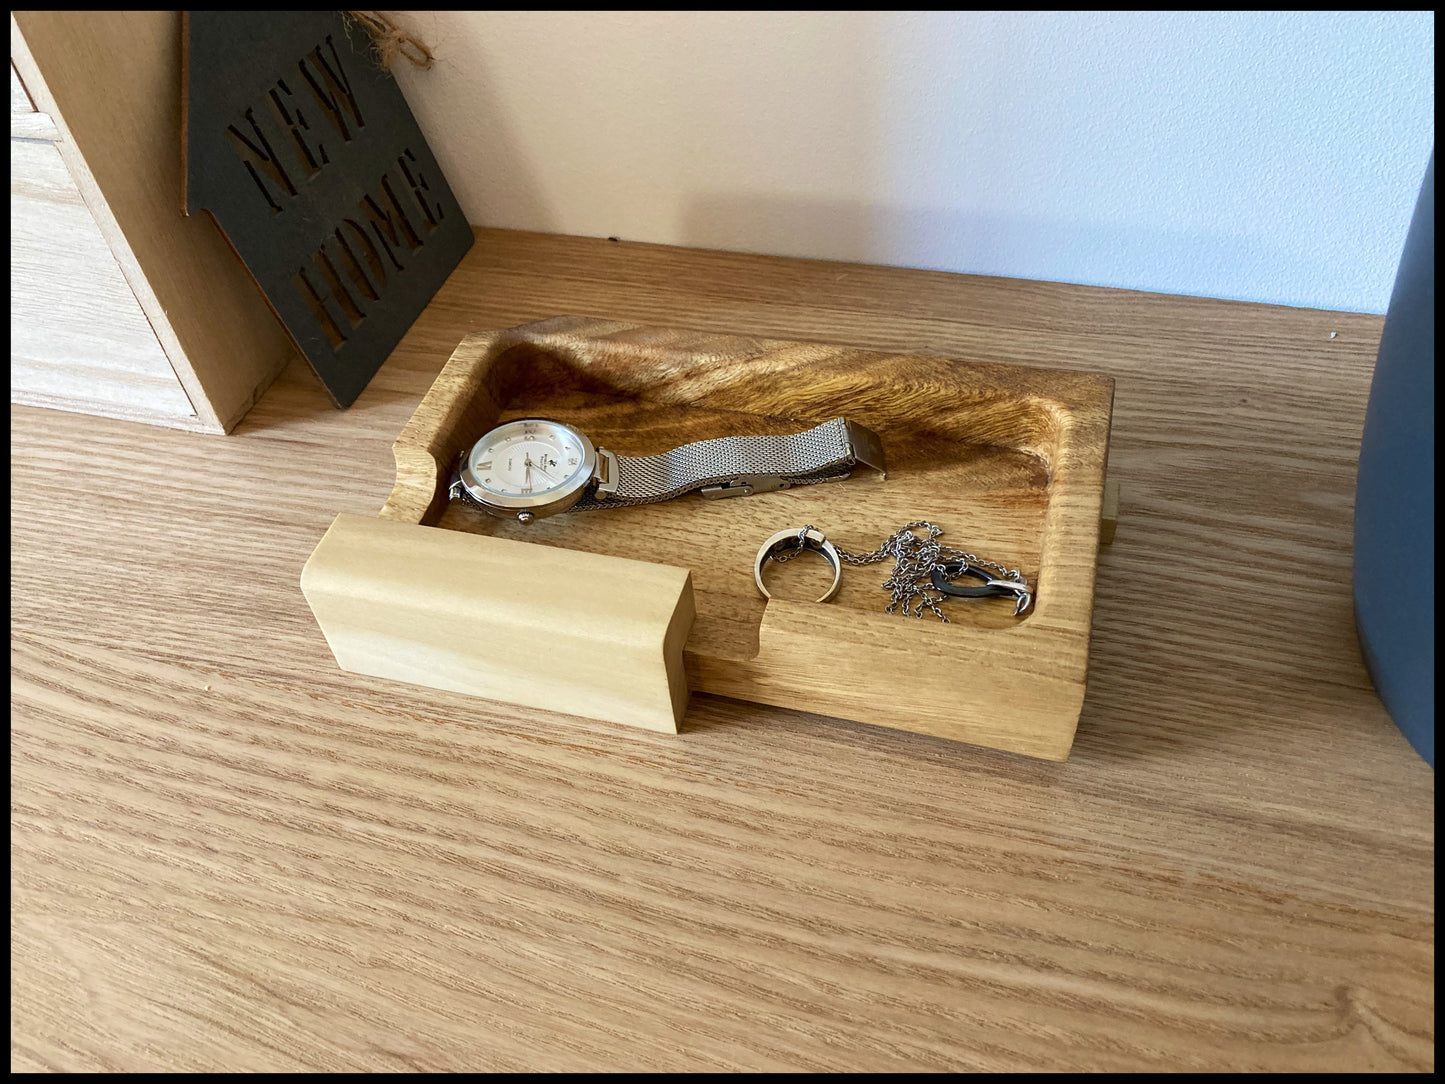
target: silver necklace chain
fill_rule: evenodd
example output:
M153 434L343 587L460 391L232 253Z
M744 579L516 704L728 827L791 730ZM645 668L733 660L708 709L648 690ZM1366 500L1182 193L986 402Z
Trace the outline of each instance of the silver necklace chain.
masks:
M891 557L896 561L892 574L881 585L891 593L892 600L885 610L890 614L899 613L920 618L925 608L946 623L950 621L937 604L947 596L929 587L932 569L961 560L975 567L993 569L1002 578L1027 586L1020 572L959 549L941 544L938 540L944 531L929 521L913 521L902 526L886 539L878 549L868 553L854 553L834 543L834 548L843 562L861 566L883 561ZM801 540L806 533L817 529L810 524L800 529L799 548L773 557L776 562L791 560L802 552ZM926 529L927 538L914 533L917 528Z

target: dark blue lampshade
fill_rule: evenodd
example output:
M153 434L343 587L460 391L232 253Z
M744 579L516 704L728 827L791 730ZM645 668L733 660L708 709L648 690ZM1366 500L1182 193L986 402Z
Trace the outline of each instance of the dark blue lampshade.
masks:
M1363 434L1356 495L1353 576L1356 618L1364 657L1379 697L1397 725L1432 768L1434 744L1434 549L1433 431L1434 413L1434 194L1432 152L1402 256L1379 349Z

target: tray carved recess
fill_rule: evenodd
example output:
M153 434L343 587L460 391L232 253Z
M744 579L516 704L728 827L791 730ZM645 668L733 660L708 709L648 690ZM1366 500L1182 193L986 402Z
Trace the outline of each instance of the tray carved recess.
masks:
M692 574L697 616L683 653L690 690L806 710L1060 760L1066 758L1082 703L1113 391L1113 379L1099 374L1012 366L568 316L464 338L394 445L398 480L380 518L687 568ZM488 516L445 496L455 456L500 421L527 416L552 417L575 426L620 455L650 455L690 441L728 435L795 432L841 413L879 432L888 461L887 480L863 469L845 481L712 502L694 495L653 505L565 514L524 526ZM840 595L827 605L803 601L827 575L800 562L776 567L779 597L765 601L753 585L752 561L760 542L777 530L812 522L847 550L870 551L902 523L923 518L944 528L944 542L1021 570L1038 591L1033 609L1016 619L1008 600L949 600L950 623L885 614L888 595L880 586L893 563L845 567ZM538 591L567 591L567 583L538 583Z

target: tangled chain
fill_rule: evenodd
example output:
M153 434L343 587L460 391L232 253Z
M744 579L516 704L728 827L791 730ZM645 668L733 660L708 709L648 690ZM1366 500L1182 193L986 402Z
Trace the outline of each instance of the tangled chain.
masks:
M879 548L869 553L854 553L834 544L834 548L845 562L856 565L873 564L891 557L896 561L892 574L881 585L891 593L892 600L885 610L890 614L901 613L919 619L926 608L946 624L950 621L937 604L946 597L930 587L930 574L933 569L952 561L963 560L974 566L993 569L1002 577L1023 584L1025 579L1017 569L1011 569L958 549L940 544L938 540L944 531L928 521L913 521L900 528L887 538ZM789 560L801 553L801 549L774 557L775 562ZM800 536L816 528L810 524L801 529ZM927 530L927 538L914 533L918 527Z

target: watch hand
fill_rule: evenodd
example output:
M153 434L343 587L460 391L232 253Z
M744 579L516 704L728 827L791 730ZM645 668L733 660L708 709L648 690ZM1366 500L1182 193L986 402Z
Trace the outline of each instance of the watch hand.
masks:
M541 462L533 463L530 458L530 452L524 452L524 463L528 470L528 480L526 484L530 485L530 471L533 467L546 478L555 483L558 481L554 476L544 469Z

